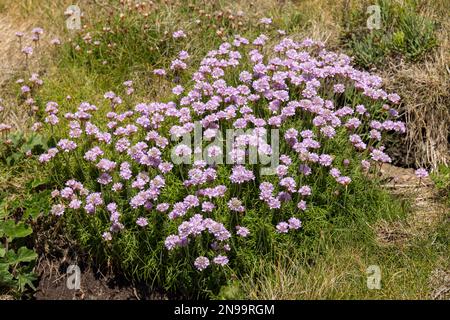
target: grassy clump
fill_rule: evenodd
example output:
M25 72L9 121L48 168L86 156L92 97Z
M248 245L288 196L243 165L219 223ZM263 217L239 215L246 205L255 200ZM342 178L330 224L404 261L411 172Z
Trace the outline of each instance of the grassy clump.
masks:
M414 62L423 59L431 50L437 46L437 38L436 33L438 29L437 23L424 15L420 13L419 1L407 1L402 4L396 2L381 0L376 3L380 8L381 19L380 22L380 29L369 30L366 25L368 16L365 12L366 6L362 9L355 9L351 10L345 22L346 28L343 38L346 45L349 49L350 53L354 57L357 64L366 68L377 66L378 67L385 63L390 58L398 60L401 59Z
M437 170L436 170L432 173L431 177L434 182L436 187L440 193L446 201L446 205L450 207L450 167L445 165L440 165Z

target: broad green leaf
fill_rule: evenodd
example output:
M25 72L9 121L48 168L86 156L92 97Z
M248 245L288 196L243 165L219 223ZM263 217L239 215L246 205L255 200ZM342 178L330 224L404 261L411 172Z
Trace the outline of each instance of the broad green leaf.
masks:
M31 217L34 221L41 213L45 213L50 211L50 206L51 206L49 201L50 197L50 190L45 190L45 191L35 194L25 201L24 204L25 210L23 218L25 219Z
M39 186L46 184L47 181L44 179L39 178L35 178L35 180L34 178L30 185L32 189L33 189Z
M6 254L4 260L5 258L5 263L10 264L8 265L13 265L17 264L21 262L29 262L34 260L37 258L37 254L32 250L29 249L25 247L21 247L16 254L13 250L9 250Z
M12 275L9 271L9 265L5 263L0 263L0 284L9 285L14 284L14 279Z
M17 277L19 288L19 289L22 293L25 289L26 285L27 285L33 289L34 290L36 290L35 286L33 285L33 281L37 280L37 277L32 273L25 273L23 274L19 274L19 276Z
M3 258L4 257L6 253L6 249L2 247L0 247L0 258Z
M30 207L25 210L24 217L25 218L31 217L34 220L38 217L41 212L42 212L39 207Z
M32 250L25 247L20 247L22 248L19 248L17 255L19 262L27 262L34 261L37 257L37 253Z
M0 223L0 234L3 233L7 236L9 241L12 241L13 239L26 237L32 233L32 229L27 225L21 222L17 224L15 224L15 222L11 220L7 220L2 223Z

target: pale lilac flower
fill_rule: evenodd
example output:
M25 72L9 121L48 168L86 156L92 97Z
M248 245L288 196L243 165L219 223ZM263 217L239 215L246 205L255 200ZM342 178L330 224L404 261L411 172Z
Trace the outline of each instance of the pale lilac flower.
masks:
M57 143L58 147L62 149L64 152L68 152L74 150L77 146L78 145L74 142L67 139L62 139Z
M102 238L106 241L110 241L112 240L112 236L110 232L105 232L102 234Z
M27 46L22 49L22 53L23 53L28 56L33 54L33 48L31 46Z
M308 208L307 207L306 201L302 200L300 202L299 201L297 205L298 209L299 209L303 211L304 211Z
M370 166L370 162L366 160L362 160L361 163L361 165L364 171L365 169L365 171L369 170Z
M152 72L156 75L162 76L166 75L166 71L163 69L156 69Z
M301 228L302 225L301 221L297 218L293 217L288 220L290 230L291 229L292 229L296 230L300 228Z
M112 187L112 191L115 192L121 191L123 187L123 184L118 182L119 183L114 183Z
M96 161L98 157L103 155L104 154L102 150L100 148L96 146L89 150L85 153L84 158L85 159L89 161Z
M307 185L300 187L300 189L298 191L299 194L303 196L310 196L312 193L311 188L308 186Z
M351 183L351 178L347 176L341 176L337 178L336 179L336 180L338 183L343 185L346 186Z
M189 58L189 56L188 52L187 52L183 50L179 52L178 56L180 60L185 60Z
M53 190L51 193L51 197L54 198L58 197L60 194L59 190Z
M181 95L184 90L184 88L180 85L178 85L172 89L172 91L174 94L179 96L180 95Z
M218 265L223 266L227 265L229 261L228 257L221 255L219 255L213 259L213 262Z
M21 88L21 92L24 93L22 94L27 93L31 91L30 87L25 85L26 86L22 86Z
M423 168L420 168L415 171L416 178L417 176L420 179L425 178L429 176L429 174L427 170Z
M116 162L103 158L97 163L96 167L102 171L105 172L110 172L115 169L116 165Z
M51 44L56 46L61 44L61 43L60 39L56 38L52 39L50 42Z
M72 200L71 200L68 206L69 206L69 208L76 210L80 208L81 208L82 202L82 201L78 199L74 199Z
M53 205L51 209L51 213L56 216L60 216L64 214L65 206L61 204L56 204L58 205Z
M236 234L242 237L246 237L250 234L250 230L249 232L248 228L240 226L236 226Z
M148 225L148 223L147 219L143 217L139 217L136 221L136 224L141 227L144 227Z
M271 18L263 17L265 18L261 18L259 22L262 24L269 25L272 23L272 19Z
M161 203L156 206L156 210L159 212L165 212L169 209L170 205L167 203Z
M229 202L227 203L230 210L238 212L244 212L245 210L244 206L243 206L241 201L238 198L234 197L230 199L232 200L227 201Z
M288 233L289 229L289 224L285 222L281 222L277 224L276 229L278 233Z
M168 250L172 250L173 249L179 245L180 245L181 241L180 237L177 235L171 235L167 237L165 241L165 246Z
M172 35L174 39L182 38L186 38L186 35L184 31L182 30L177 30L179 31L175 31Z
M207 268L210 264L210 263L209 259L203 256L197 257L194 263L194 266L200 271L202 271Z
M202 212L211 212L215 209L215 205L212 202L206 201L202 203Z
M231 177L230 175L230 180L234 183L240 184L249 181L256 179L252 171L247 169L243 166L242 165L238 165L233 167Z
M339 169L335 168L331 168L330 171L330 175L335 178L336 178L340 177L341 173Z

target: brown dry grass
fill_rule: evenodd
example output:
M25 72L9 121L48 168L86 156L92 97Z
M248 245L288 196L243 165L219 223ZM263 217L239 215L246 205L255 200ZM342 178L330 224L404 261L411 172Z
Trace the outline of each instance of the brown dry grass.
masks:
M412 162L417 166L431 166L435 168L440 164L450 164L450 147L449 142L450 124L450 20L448 13L450 9L450 2L443 0L436 1L426 1L421 8L423 15L441 23L437 36L439 47L421 63L417 64L402 63L398 65L391 65L384 70L383 78L385 79L388 88L393 90L400 94L404 103L404 111L407 127L406 142L407 146L406 163Z
M68 0L43 1L33 0L22 0L18 1L0 0L0 98L2 98L2 105L6 108L0 115L0 122L5 122L22 131L27 131L29 126L28 120L29 116L25 109L17 105L15 93L11 88L11 80L19 76L27 77L32 73L38 73L42 75L48 63L45 58L51 48L48 44L53 37L64 33L64 10L72 2ZM24 56L21 52L21 48L27 45L31 45L30 32L34 27L40 27L44 28L45 32L40 41L41 45L37 48L34 45L34 51L26 65ZM20 43L15 33L19 31L25 34Z
M409 202L411 206L411 212L405 220L400 220L388 222L383 220L380 221L373 227L379 244L388 246L393 245L401 246L408 245L408 240L424 237L428 234L440 224L450 217L449 209L442 202L430 178L418 179L415 175L413 169L407 169L393 166L388 164L384 164L380 172L382 178L385 182L385 186L394 195Z

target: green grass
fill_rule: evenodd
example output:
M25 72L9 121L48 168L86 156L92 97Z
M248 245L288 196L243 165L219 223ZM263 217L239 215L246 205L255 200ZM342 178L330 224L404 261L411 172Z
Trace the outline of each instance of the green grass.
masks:
M435 185L439 192L446 201L447 206L450 208L450 167L445 165L440 165L431 175L431 177Z
M390 1L381 0L376 3L380 6L381 19L380 29L369 30L366 26L366 20L368 16L365 12L365 5L364 10L358 9L354 9L346 16L346 30L343 37L343 42L349 49L349 54L354 57L357 64L365 68L369 68L375 66L379 67L386 63L389 58L398 60L403 59L410 62L416 62L421 60L438 45L436 36L439 28L437 22L420 13L419 1L407 1L402 4Z
M292 245L276 252L273 257L264 257L257 259L249 269L248 274L224 287L217 297L228 299L232 298L263 299L429 299L431 290L435 289L430 281L432 273L437 269L448 270L449 265L447 259L449 252L448 220L443 219L443 223L422 237L413 238L402 244L393 243L388 245L377 242L373 224L378 219L386 218L392 221L402 221L409 212L407 208L399 206L398 200L379 190L374 190L375 198L370 204L372 217L364 217L369 211L356 208L354 217L331 222L325 227L320 228L320 236L314 238L310 241L302 241L299 246ZM381 270L381 290L370 290L367 286L367 268L372 265L377 265Z

